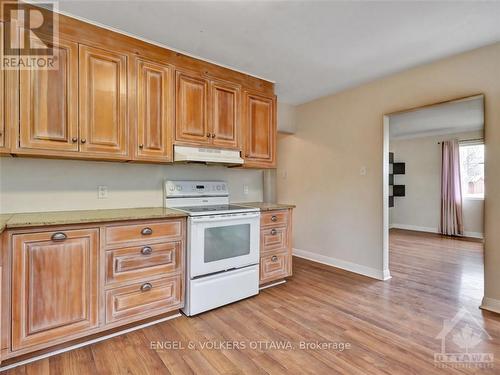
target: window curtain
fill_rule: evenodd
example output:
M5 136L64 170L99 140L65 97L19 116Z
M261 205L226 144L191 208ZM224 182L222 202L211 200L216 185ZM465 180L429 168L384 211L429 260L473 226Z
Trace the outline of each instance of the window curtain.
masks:
M442 161L441 184L441 217L440 230L442 234L452 236L464 235L462 205L462 194L461 187L459 141L457 140L442 141Z

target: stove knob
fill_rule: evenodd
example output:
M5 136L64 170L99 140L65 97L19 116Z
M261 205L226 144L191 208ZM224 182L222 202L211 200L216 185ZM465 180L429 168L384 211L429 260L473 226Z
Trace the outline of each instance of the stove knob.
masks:
M181 191L182 190L182 186L178 185L176 187L177 191Z
M221 185L217 185L217 190L220 191L221 189Z
M169 190L172 191L176 190L175 189L175 186L171 186L173 185L169 186Z
M226 190L226 186L224 185L222 185L222 190Z

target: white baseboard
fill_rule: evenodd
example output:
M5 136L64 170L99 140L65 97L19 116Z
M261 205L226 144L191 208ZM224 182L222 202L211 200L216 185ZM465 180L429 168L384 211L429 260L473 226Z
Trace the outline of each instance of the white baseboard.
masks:
M484 234L479 232L466 232L468 231L464 232L464 236L467 237L480 239L484 239Z
M387 280L391 278L389 270L380 270L350 262L334 258L319 254L304 250L293 248L293 255L302 258L338 268L355 273L379 280Z
M423 232L432 233L439 233L439 232L438 228L426 227L422 227L413 225L401 224L394 223L390 225L391 230L392 229L399 229L406 230Z
M493 298L484 297L482 301L482 303L480 307L481 309L493 312L498 313L500 314L500 300L492 299Z
M389 225L390 230L391 229L398 229L414 231L431 233L435 233L439 234L440 233L438 229L439 228L424 227L402 224L401 224L394 223ZM474 238L483 239L484 237L483 233L475 232L464 232L464 236L467 237Z

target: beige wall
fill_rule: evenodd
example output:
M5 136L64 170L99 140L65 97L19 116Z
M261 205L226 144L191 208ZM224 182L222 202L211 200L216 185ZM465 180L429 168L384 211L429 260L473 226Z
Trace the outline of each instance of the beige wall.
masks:
M435 136L390 141L390 149L395 155L395 161L406 162L406 175L395 175L395 184L401 184L406 186L406 197L395 197L395 206L390 209L390 226L396 228L434 232L438 232L440 219L441 185L441 150L437 142L455 138L460 140L482 138L483 132L472 132ZM464 228L467 236L476 237L483 237L484 200L470 199L465 198L463 206Z
M296 203L294 234L294 247L362 266L382 270L383 266L383 120L384 114L480 93L485 93L486 178L487 182L485 217L486 256L485 277L485 296L500 301L500 285L498 272L500 266L500 176L498 172L500 157L500 43L409 70L338 94L316 100L297 107L297 134L280 137L278 151L278 200ZM365 176L360 175L361 166L366 166L367 172Z
M279 132L288 133L294 133L296 126L296 106L280 102L278 102L277 107L277 127Z
M224 167L189 165L158 165L62 160L18 158L0 158L0 213L111 208L150 207L163 205L163 195L162 184L165 179L189 179L226 180L229 184L231 199L235 201L262 201L262 170L229 169ZM108 185L109 195L108 199L97 199L97 185ZM244 185L248 185L248 194L244 195Z

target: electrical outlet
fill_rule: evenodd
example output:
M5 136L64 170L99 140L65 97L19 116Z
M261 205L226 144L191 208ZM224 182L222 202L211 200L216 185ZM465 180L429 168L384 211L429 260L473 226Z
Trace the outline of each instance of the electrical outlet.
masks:
M108 197L108 187L106 186L98 186L98 199L107 199Z
M243 191L244 195L248 195L249 193L249 189L248 185L244 184L243 189Z

